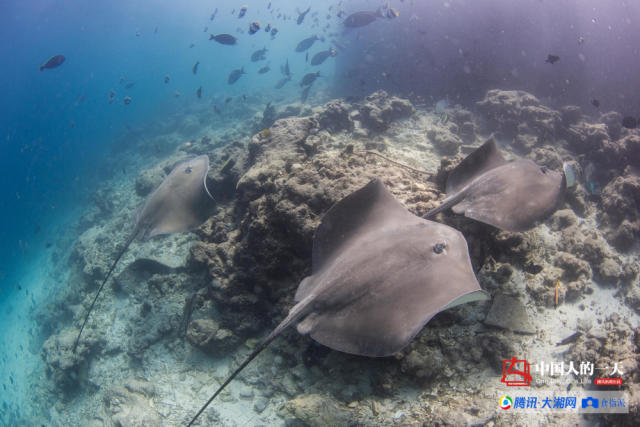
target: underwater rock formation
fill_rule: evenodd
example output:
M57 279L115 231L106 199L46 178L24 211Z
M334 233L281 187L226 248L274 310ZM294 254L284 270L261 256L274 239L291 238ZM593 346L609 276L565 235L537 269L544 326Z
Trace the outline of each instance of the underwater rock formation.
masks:
M123 385L114 386L105 392L103 399L104 410L111 422L111 426L130 427L159 427L163 425L162 421L159 415L153 407L152 399L156 395L152 384L146 381L140 380L130 379L125 381Z
M45 364L45 371L48 377L55 383L57 387L68 392L72 390L86 380L89 354L104 345L96 336L88 332L74 354L73 347L78 331L76 328L67 328L56 334L49 337L45 342L42 348L41 354Z
M211 369L211 359L233 358L235 363L251 351L260 335L282 319L293 303L293 294L301 279L310 273L313 236L322 217L336 201L379 176L398 200L415 214L423 215L442 200L447 175L488 133L495 132L508 155L526 156L540 165L557 171L566 160L602 187L595 192L582 177L558 211L540 226L524 233L505 232L445 212L439 220L464 232L480 284L492 295L504 294L495 310L517 297L517 314L525 310L531 325L516 332L483 324L492 303L458 307L439 314L402 352L385 359L360 358L331 351L298 334L286 333L239 376L238 387L219 397L227 406L244 404L259 425L279 418L289 425L399 425L508 423L525 425L531 420L508 414L497 422L495 402L503 359L541 348L558 355L553 330L570 328L576 317L585 316L603 289L613 302L640 313L637 258L632 251L638 236L638 199L640 183L629 166L638 156L640 138L636 131L621 128L613 112L596 119L585 117L578 108L551 109L526 92L494 90L470 112L456 106L446 110L447 120L379 91L365 99L334 100L313 109L289 105L272 125L247 138L237 131L225 131L224 136L202 133L187 147L183 141L171 158L139 174L127 203L119 193L104 192L112 208L100 208L96 223L83 230L68 263L78 286L69 294L65 314L51 317L61 324L81 312L97 280L102 277L133 217L138 198L148 194L176 160L190 154L208 153L212 161L207 183L217 201L217 211L193 234L159 239L136 245L115 276L104 297L118 302L118 310L98 306L97 322L89 327L77 361L69 356L75 330L55 330L41 351L54 386L69 389L85 378L90 357L103 403L99 407L114 425L141 422L155 425L159 413L165 425L184 423L183 414L225 374ZM621 316L607 318L603 331L584 328L566 358L624 362L636 419L639 405L637 332ZM130 365L141 366L165 380L153 380L157 390L180 386L180 403L170 393L133 391L119 380L97 378L115 360L122 364L118 379L130 377ZM205 421L222 425L231 418L222 408L209 408ZM109 340L95 324L112 316L118 321ZM161 371L166 358L177 361L179 373ZM413 399L405 399L407 387L420 390ZM415 157L412 169L397 165ZM367 154L364 150L376 150L381 156ZM175 382L167 387L165 375ZM435 175L417 172L421 167Z
M537 138L551 138L562 123L562 114L542 104L535 96L523 91L513 91L494 89L487 92L483 100L476 103L476 110L484 120L482 133L489 133L494 132L503 135L508 138L512 138L518 135L527 134Z
M409 101L392 96L391 97L384 91L380 90L366 97L364 103L359 107L360 114L359 118L365 127L369 128L376 132L381 132L388 129L390 122L410 115L414 113L415 109Z
M632 174L618 177L607 185L601 193L603 210L599 216L600 223L607 226L611 230L607 235L608 239L619 249L624 250L629 250L640 237L640 177ZM636 137L640 143L640 138Z

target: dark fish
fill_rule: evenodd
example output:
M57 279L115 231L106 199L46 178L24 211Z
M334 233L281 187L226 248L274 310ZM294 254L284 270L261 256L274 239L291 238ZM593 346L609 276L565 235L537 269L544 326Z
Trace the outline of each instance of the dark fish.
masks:
M240 18L244 17L248 8L246 5L241 7L238 14L238 18Z
M372 11L364 11L356 12L350 15L346 18L344 22L344 26L350 28L356 28L365 26L373 22L378 18L384 17L380 9L374 12Z
M289 78L291 78L291 74L289 66L288 59L287 59L285 64L281 66L281 73Z
M170 76L168 75L167 74L164 78L164 82L165 84L169 83L170 79Z
M16 285L15 288L18 292L19 291L23 289L22 288L20 285Z
M48 242L45 244L45 248L47 248L47 249L51 247L52 245L52 243Z
M135 84L135 82L131 82L125 85L125 89L129 89L133 87Z
M114 99L115 93L112 89L109 94L109 103L112 103Z
M310 48L313 44L319 38L315 35L312 36L307 38L298 43L298 44L295 49L296 52L302 52Z
M197 70L199 65L199 61L197 61L194 65L192 69L192 72L194 75L197 74Z
M278 29L277 27L273 27L271 31L271 39L274 39L277 33L278 33Z
M265 66L261 68L258 71L259 74L263 74L268 72L269 70L270 72L270 68L269 66Z
M251 61L254 62L255 62L266 59L265 56L265 55L267 51L266 46L265 48L255 51L251 56Z
M271 24L267 24L267 26L265 28L265 32L268 33L271 31Z
M573 334L562 340L555 345L557 346L564 345L576 342L582 335L582 332L578 331Z
M10 381L12 385L14 384L14 380L12 376L10 374Z
M308 86L302 91L301 96L301 102L305 102L307 100L310 90L311 86Z
M298 14L297 22L297 26L298 25L302 24L306 15L310 10L310 8L309 6L307 10L303 12L298 12L300 11L296 10Z
M200 99L202 94L202 87L199 87L196 92L197 97Z
M232 99L232 97L228 97L225 99L225 103L229 103Z
M259 31L261 25L260 22L256 21L254 22L252 22L249 27L249 34L254 34Z
M216 8L214 12L210 17L210 21L213 21L218 11L218 8Z
M195 45L196 44L192 43L189 45L189 48L193 48Z
M233 84L240 78L242 74L246 74L243 68L239 69L236 69L231 72L228 77L228 84Z
M594 107L599 108L600 104L600 101L597 99L592 99L591 103Z
M625 116L622 120L622 126L629 129L635 129L637 126L637 119L631 116Z
M549 54L546 60L544 61L547 63L553 64L559 60L560 58L559 56L555 55Z
M119 80L119 84L122 84L123 83L125 79L124 76L121 76Z
M308 55L308 51L305 56L305 62L308 62L308 58L309 60Z
M129 105L131 103L132 99L131 97L127 96L123 99L124 106L125 105Z
M66 59L64 55L59 54L52 57L47 60L44 64L39 67L39 70L42 71L46 68L46 69L50 69L55 68L61 65L65 60Z
M386 12L386 17L389 19L394 19L398 17L399 16L399 12L396 9L392 8L388 8Z
M158 32L158 28L157 25L154 29L154 34Z
M210 40L214 40L221 44L228 45L235 45L237 41L237 39L233 36L229 34L223 33L224 34L210 35L209 41Z
M312 57L311 61L311 65L319 65L323 63L329 56L336 56L337 52L332 47L328 50L319 52Z
M246 100L246 95L244 94L243 93L242 97L245 102Z
M213 111L219 115L221 115L221 112L215 104L213 108L215 110Z
M281 89L285 84L291 80L291 77L284 77L278 81L274 87L277 89Z
M300 83L300 86L310 86L316 79L316 78L320 76L320 72L316 72L318 73L309 73L304 76Z
M203 31L203 32L207 33L205 32L208 32L208 26L206 26Z

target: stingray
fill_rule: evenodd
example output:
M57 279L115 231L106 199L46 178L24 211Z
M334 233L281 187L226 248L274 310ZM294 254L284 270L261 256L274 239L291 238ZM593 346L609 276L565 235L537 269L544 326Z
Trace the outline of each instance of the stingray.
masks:
M144 240L154 236L191 230L198 227L208 218L213 199L206 185L206 179L209 166L209 159L207 155L201 155L178 163L154 192L149 195L145 202L137 211L133 230L116 256L100 286L87 312L73 347L74 354L83 330L98 298L103 288L120 259L135 238L139 236Z
M373 357L389 356L403 349L432 317L443 310L468 302L487 299L487 294L481 290L473 272L466 242L461 233L446 225L426 220L412 214L395 199L377 178L367 185L342 199L325 214L315 234L312 253L312 274L301 281L295 295L295 304L283 321L271 332L220 386L188 424L191 425L223 389L262 351L287 327L297 321L297 332L309 335L318 342L332 349L351 354Z
M528 159L521 159L507 162L498 151L495 141L492 136L481 146L471 153L455 168L449 174L446 185L447 198L437 207L423 217L428 219L449 208L454 212L507 231L526 231L553 214L563 201L567 187L567 173L571 168L565 163L563 172L553 171Z

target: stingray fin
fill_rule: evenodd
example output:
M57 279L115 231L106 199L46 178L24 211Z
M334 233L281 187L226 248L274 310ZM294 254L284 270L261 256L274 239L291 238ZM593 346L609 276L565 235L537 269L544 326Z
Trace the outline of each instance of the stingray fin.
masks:
M492 135L479 147L462 160L460 164L451 171L447 179L446 188L446 194L452 195L462 189L475 178L483 173L506 163L505 159L503 158L496 145L495 139Z
M375 178L362 188L350 194L332 206L324 216L316 232L313 243L312 268L314 273L318 271L330 260L339 255L340 251L344 249L344 244L354 235L363 233L368 229L383 229L396 227L401 224L406 225L418 222L420 219L409 212L387 190L380 179Z

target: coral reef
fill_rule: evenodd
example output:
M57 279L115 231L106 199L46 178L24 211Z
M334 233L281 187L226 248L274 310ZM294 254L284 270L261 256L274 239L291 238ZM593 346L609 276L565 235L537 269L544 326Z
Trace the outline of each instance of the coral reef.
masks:
M524 233L504 232L445 211L437 219L457 228L465 234L479 282L494 298L493 302L460 306L437 315L407 348L390 358L370 359L333 352L294 332L284 334L259 356L218 399L220 404L206 412L202 422L223 425L253 424L318 425L531 424L527 414L496 417L502 361L513 356L570 358L608 364L622 361L628 373L623 377L631 396L633 417L638 418L638 332L626 318L640 312L637 242L640 231L640 184L633 163L640 151L639 132L621 128L619 113L606 113L593 121L573 105L555 111L529 93L492 89L471 111L458 106L446 109L448 120L381 91L362 99L334 100L320 107L268 105L262 116L256 111L248 135L239 129L203 133L191 119L183 125L191 139L155 165L140 172L126 191L106 191L76 242L68 261L76 288L65 296L69 304L51 304L58 314L50 318L77 324L125 235L137 204L151 192L176 162L188 155L208 153L212 163L207 183L217 202L217 211L193 234L176 235L133 244L90 322L77 355L70 352L77 328L51 329L41 353L53 386L68 392L79 384L92 383L100 396L106 422L115 425L168 425L185 423L184 417L228 374L217 365L235 367L288 311L300 280L310 273L313 236L322 217L336 201L379 176L401 204L421 216L443 200L447 173L488 135L494 132L507 156L527 156L542 166L557 170L567 161L578 170L578 182L558 211L541 225ZM558 351L557 342L577 330L582 333L564 354ZM558 424L578 423L574 415L558 415ZM594 318L590 325L579 319Z

